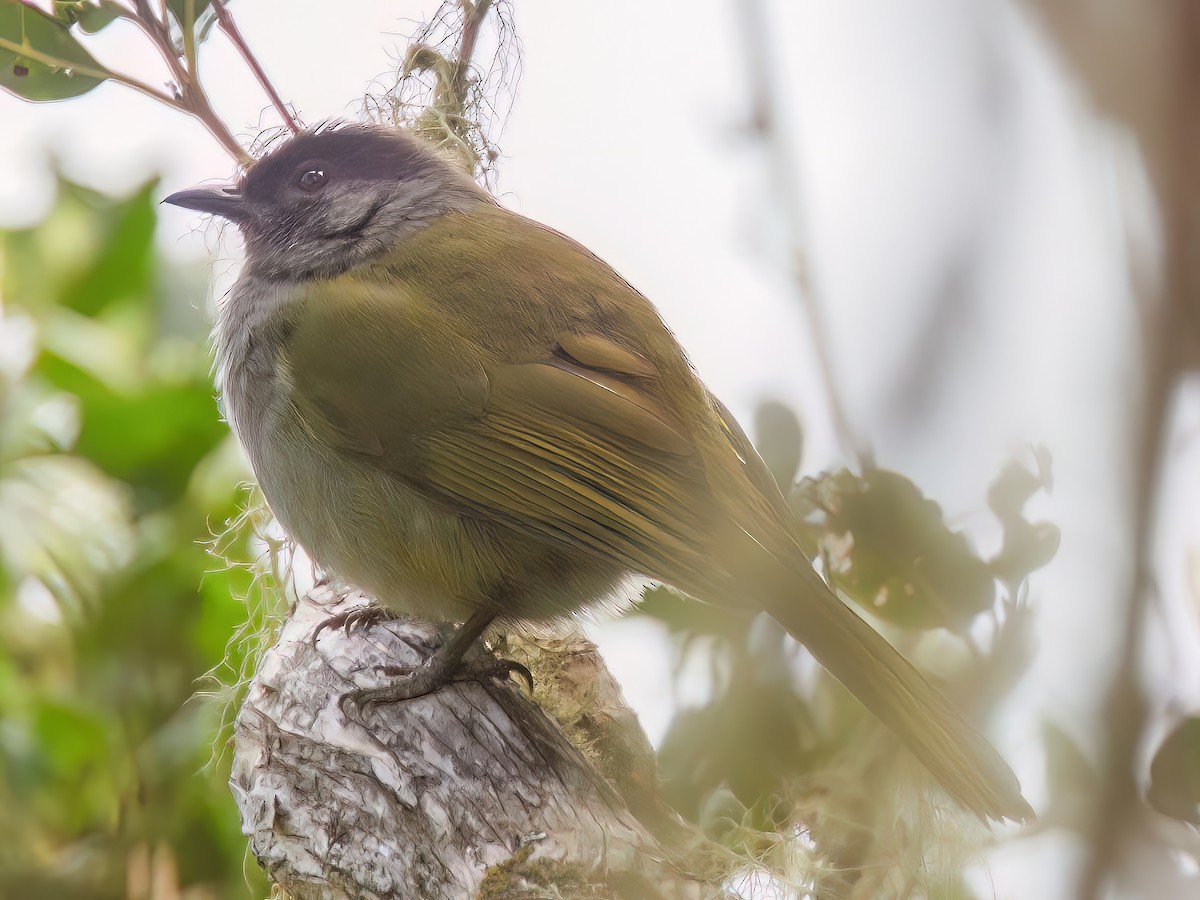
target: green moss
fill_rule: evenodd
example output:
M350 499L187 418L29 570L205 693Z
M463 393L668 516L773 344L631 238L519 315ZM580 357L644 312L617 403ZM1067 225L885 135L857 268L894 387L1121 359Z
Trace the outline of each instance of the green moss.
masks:
M489 868L480 887L478 900L543 900L547 898L562 898L568 900L613 897L612 890L604 880L594 880L593 875L581 866L548 859L531 859L536 845L529 844L520 848L507 860Z

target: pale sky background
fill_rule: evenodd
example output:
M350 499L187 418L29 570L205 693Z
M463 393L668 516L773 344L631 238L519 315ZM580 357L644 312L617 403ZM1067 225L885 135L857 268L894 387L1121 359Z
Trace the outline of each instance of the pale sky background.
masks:
M839 382L856 426L874 445L879 463L909 475L988 550L996 538L984 500L987 484L1005 462L1035 442L1047 444L1054 458L1055 493L1035 510L1061 527L1064 540L1056 561L1031 581L1041 646L1028 685L993 734L1037 804L1044 799L1038 729L1047 715L1088 746L1096 692L1110 672L1116 610L1128 587L1127 415L1137 397L1136 321L1127 283L1129 240L1151 254L1148 204L1134 146L1118 127L1098 120L1057 64L1046 40L1007 0L912 0L905 4L850 0L778 0L774 6L774 47L793 160L800 177L809 266L830 326ZM750 133L745 60L732 0L574 2L515 0L524 71L501 144L498 187L504 203L586 243L656 302L708 383L748 426L757 400L777 396L799 409L806 425L805 472L840 465L801 310L783 270L778 214L765 156ZM32 106L0 94L5 139L0 177L0 226L33 223L52 201L43 149L53 149L69 176L106 191L125 191L157 171L167 192L232 173L232 164L200 126L116 85L66 104ZM277 87L307 121L355 114L366 85L387 72L409 35L438 3L400 0L260 0L233 4L241 28ZM1200 543L1197 395L1181 408L1161 537L1162 610L1153 670L1161 707L1187 711L1200 704L1197 605L1187 586L1187 557ZM668 663L652 625L619 621L597 629L603 649L653 739L660 739L671 712ZM1058 898L1079 847L1053 834L1004 847L988 884L997 897ZM275 120L222 34L201 51L205 81L218 112L247 138ZM205 257L217 242L190 212L164 207L159 230L164 252L183 258ZM99 37L97 56L131 71L153 72L155 63L119 25ZM921 346L917 332L943 289L942 339ZM963 249L975 250L975 264L947 288L946 269ZM1155 892L1160 898L1196 896L1197 882L1180 880Z

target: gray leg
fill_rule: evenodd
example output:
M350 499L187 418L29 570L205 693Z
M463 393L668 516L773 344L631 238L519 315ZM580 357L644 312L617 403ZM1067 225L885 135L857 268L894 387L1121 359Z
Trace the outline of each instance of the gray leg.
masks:
M514 672L521 675L532 689L532 676L524 666L511 660L499 660L481 670L462 671L463 657L497 615L491 610L479 610L452 633L449 639L418 667L387 667L386 674L394 676L396 680L377 688L369 688L351 692L342 700L352 700L365 710L374 705L413 699L434 692L452 681L476 679L487 677L506 677Z

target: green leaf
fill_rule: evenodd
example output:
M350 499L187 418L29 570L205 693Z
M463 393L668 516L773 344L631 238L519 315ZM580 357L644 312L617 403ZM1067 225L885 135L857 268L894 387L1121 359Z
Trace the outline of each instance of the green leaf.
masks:
M167 0L167 8L176 21L182 28L188 24L188 0ZM209 0L194 0L191 4L192 23L199 20L209 10L210 4Z
M91 90L108 78L108 73L69 32L70 21L52 17L35 7L16 0L0 0L0 86L23 99L34 101L60 100L81 95Z
M109 742L102 716L78 701L59 701L47 699L38 704L35 714L35 732L38 746L47 754L48 760L54 768L78 771L91 762L104 759Z
M167 0L167 8L174 26L173 31L184 34L189 28L194 32L196 44L202 43L206 39L217 20L216 13L209 0L193 0L190 11L188 7L188 0Z
M222 540L222 560L204 552L213 530L238 512L237 468L228 429L219 423L208 374L204 318L195 307L205 280L201 273L154 258L152 186L119 201L60 181L55 208L38 226L0 233L0 293L9 301L1 327L11 352L0 375L0 741L0 897L123 897L131 848L150 847L179 874L171 889L180 896L267 896L261 870L243 871L245 840L223 784L229 759L216 764L211 780L196 777L215 746L213 708L187 702L197 688L197 677L226 660L225 678L236 677L247 650L225 644L247 611L237 597L262 588L240 564L256 555L251 526Z
M1200 827L1200 717L1190 717L1177 726L1163 742L1155 755L1150 772L1151 781L1147 797L1148 802L1159 812Z
M94 264L84 269L65 286L59 300L63 306L88 315L96 315L119 301L142 303L151 289L155 263L153 238L156 216L155 208L159 182L153 180L142 187L135 195L119 204L97 210L106 220L94 257Z
M55 0L54 7L55 18L66 22L70 25L78 25L84 33L93 34L102 30L117 19L128 15L128 10L114 0L100 0L94 3L87 0Z
M947 528L940 507L924 496L913 482L896 472L876 468L860 477L846 470L801 483L800 493L823 532L821 546L831 582L872 614L906 628L965 630L977 614L993 607L996 586L986 563L975 553L965 535Z
M125 16L125 10L113 0L103 0L98 5L86 4L79 17L78 22L81 30L88 34L93 34L102 30L117 19Z

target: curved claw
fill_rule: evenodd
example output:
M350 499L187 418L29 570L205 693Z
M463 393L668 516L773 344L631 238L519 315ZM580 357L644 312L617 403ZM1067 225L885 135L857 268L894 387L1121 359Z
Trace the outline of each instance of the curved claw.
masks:
M368 629L382 620L389 620L396 617L388 610L378 605L369 605L356 607L347 611L331 616L316 625L311 638L311 643L315 647L322 630L341 628L347 634L354 628Z
M522 663L509 659L496 659L493 664L479 675L486 676L503 680L515 674L520 676L525 683L530 694L534 692L534 679L530 670Z

